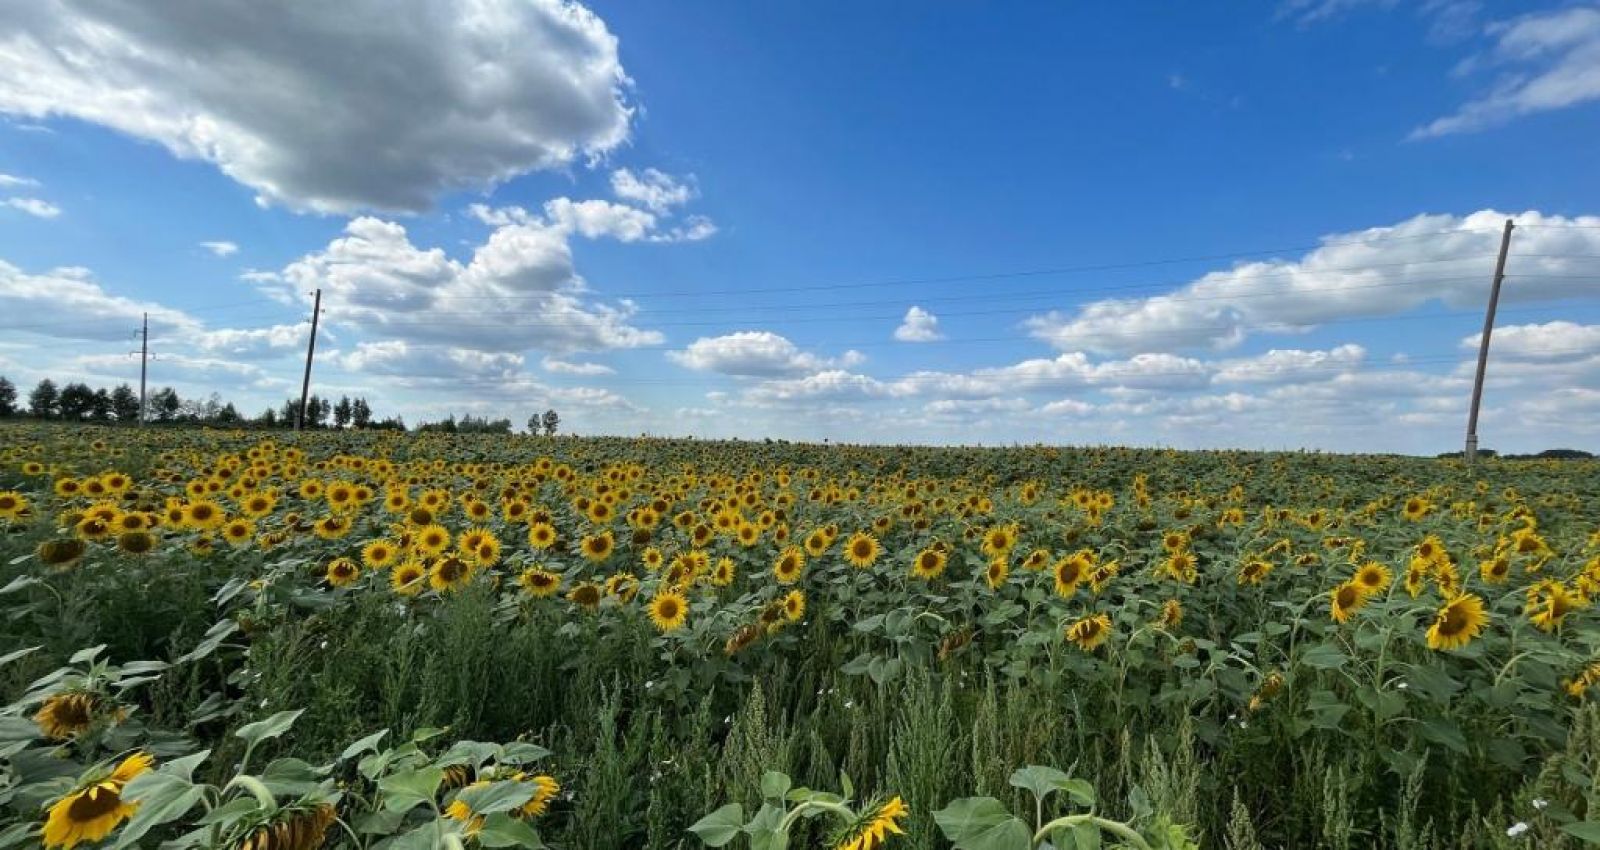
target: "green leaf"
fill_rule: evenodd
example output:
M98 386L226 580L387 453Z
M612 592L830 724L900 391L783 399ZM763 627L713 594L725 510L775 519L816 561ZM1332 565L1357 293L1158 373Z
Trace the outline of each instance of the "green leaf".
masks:
M158 768L159 772L179 777L187 781L192 781L193 770L211 754L210 748L189 755L162 763Z
M369 751L376 750L382 739L388 734L389 730L386 728L367 736L347 746L340 754L339 760L346 760Z
M523 805L533 798L535 787L530 783L512 780L490 782L486 785L468 787L457 795L456 800L464 804L475 814L484 815L510 811Z
M767 771L762 776L760 782L761 793L764 799L773 800L781 800L789 790L792 784L790 777L778 771Z
M552 753L546 748L527 742L513 742L503 746L497 760L502 763L522 765L534 762L549 757Z
M744 820L742 807L737 803L730 803L710 813L689 827L689 831L695 834L706 845L712 847L721 847L727 844L742 831Z
M297 709L277 713L263 720L245 724L236 731L235 735L251 745L280 736L286 732L304 711L304 709Z
M307 794L315 790L326 773L297 758L281 758L269 763L258 777L274 795L295 797Z
M488 816L476 836L479 845L492 848L508 847L541 848L545 846L536 831L526 823L507 814L497 813Z
M36 723L26 717L8 716L0 716L0 742L17 741L30 741L40 736L39 728Z
M31 647L27 647L9 652L0 657L0 667L26 656L40 649L42 647L37 645Z
M74 665L88 663L92 663L95 658L106 648L106 643L95 646L82 649L74 653L68 660L68 665Z
M749 837L751 850L786 850L788 843L788 834L779 829L786 812L780 807L770 804L764 804L753 819L742 828Z
M1342 667L1348 660L1348 656L1336 646L1329 644L1319 644L1310 647L1301 654L1301 662L1308 666L1318 669L1330 670Z
M135 847L140 838L157 826L176 820L189 812L204 797L205 789L173 775L153 772L138 776L124 788L126 800L139 804L137 810L120 832L114 848Z
M1019 769L1012 774L1008 780L1010 785L1028 790L1039 800L1043 800L1056 791L1066 791L1074 802L1082 806L1093 806L1095 799L1095 794L1092 784L1085 780L1073 778L1064 772L1052 767L1033 765Z
M378 783L379 790L385 795L385 807L394 810L408 810L417 805L433 799L444 777L442 768L424 768L415 770L398 772L382 778Z
M1581 821L1560 826L1562 831L1589 844L1600 844L1600 821Z
M1008 813L999 802L990 797L959 798L945 808L934 813L934 820L947 838L960 850L1030 850L1032 836L1027 826L1018 818Z
M33 585L42 584L42 580L29 576L18 576L4 586L0 588L0 595L5 595L19 591Z

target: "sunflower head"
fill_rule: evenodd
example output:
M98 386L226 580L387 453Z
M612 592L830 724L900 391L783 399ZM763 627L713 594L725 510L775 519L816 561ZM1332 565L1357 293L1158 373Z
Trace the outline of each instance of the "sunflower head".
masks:
M1480 598L1471 594L1463 594L1450 599L1437 612L1434 621L1427 630L1427 640L1431 650L1452 650L1464 647L1482 631L1488 620L1484 604Z
M886 845L891 835L904 835L901 821L909 816L909 810L900 797L896 796L884 802L870 804L863 807L859 815L836 836L831 845L841 850L878 850Z
M687 600L681 592L673 590L659 593L651 600L649 607L649 618L661 632L670 632L681 628L687 620L688 612Z

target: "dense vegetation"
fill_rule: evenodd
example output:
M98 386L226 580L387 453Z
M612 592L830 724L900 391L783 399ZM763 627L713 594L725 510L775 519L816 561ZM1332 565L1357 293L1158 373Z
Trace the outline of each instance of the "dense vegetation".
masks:
M1575 847L1600 838L1600 717L1586 702L1600 679L1592 597L1600 592L1600 465L1589 461L1459 461L1320 455L1097 450L884 448L362 432L299 435L13 424L0 427L0 703L0 846L104 839L106 845L277 848L475 845L603 848L733 846L971 848L1130 846L1281 847Z

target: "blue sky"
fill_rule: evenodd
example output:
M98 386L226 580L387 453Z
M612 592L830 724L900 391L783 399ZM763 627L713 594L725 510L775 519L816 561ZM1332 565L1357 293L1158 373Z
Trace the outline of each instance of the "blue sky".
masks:
M337 18L312 7L228 0L199 8L44 2L0 24L0 369L24 388L44 376L102 384L138 377L130 333L146 309L157 315L151 380L196 397L215 391L252 413L297 390L311 288L325 290L315 389L368 396L376 409L415 421L471 411L522 419L553 405L575 431L873 441L1117 443L1437 452L1459 444L1476 336L1502 220L1518 220L1483 425L1484 444L1509 449L1597 445L1600 378L1600 178L1588 140L1600 137L1600 4L1326 1L1268 4L563 4L554 0L426 1L399 15L378 1L348 3Z

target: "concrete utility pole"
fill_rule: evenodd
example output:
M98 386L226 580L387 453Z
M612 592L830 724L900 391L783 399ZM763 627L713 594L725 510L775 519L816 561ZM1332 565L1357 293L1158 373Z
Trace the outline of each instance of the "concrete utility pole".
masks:
M143 314L143 323L141 333L141 352L140 403L138 425L144 426L147 415L146 393L147 365L149 359L148 346L148 312Z
M320 288L315 291L313 313L311 323L311 327L298 416L295 425L295 431L300 431L304 426L306 418L309 385L314 354L318 323L320 312Z
M1468 421L1464 452L1464 458L1469 464L1476 461L1478 447L1477 426L1490 342L1512 233L1514 226L1512 219L1507 219L1505 223L1481 337Z

